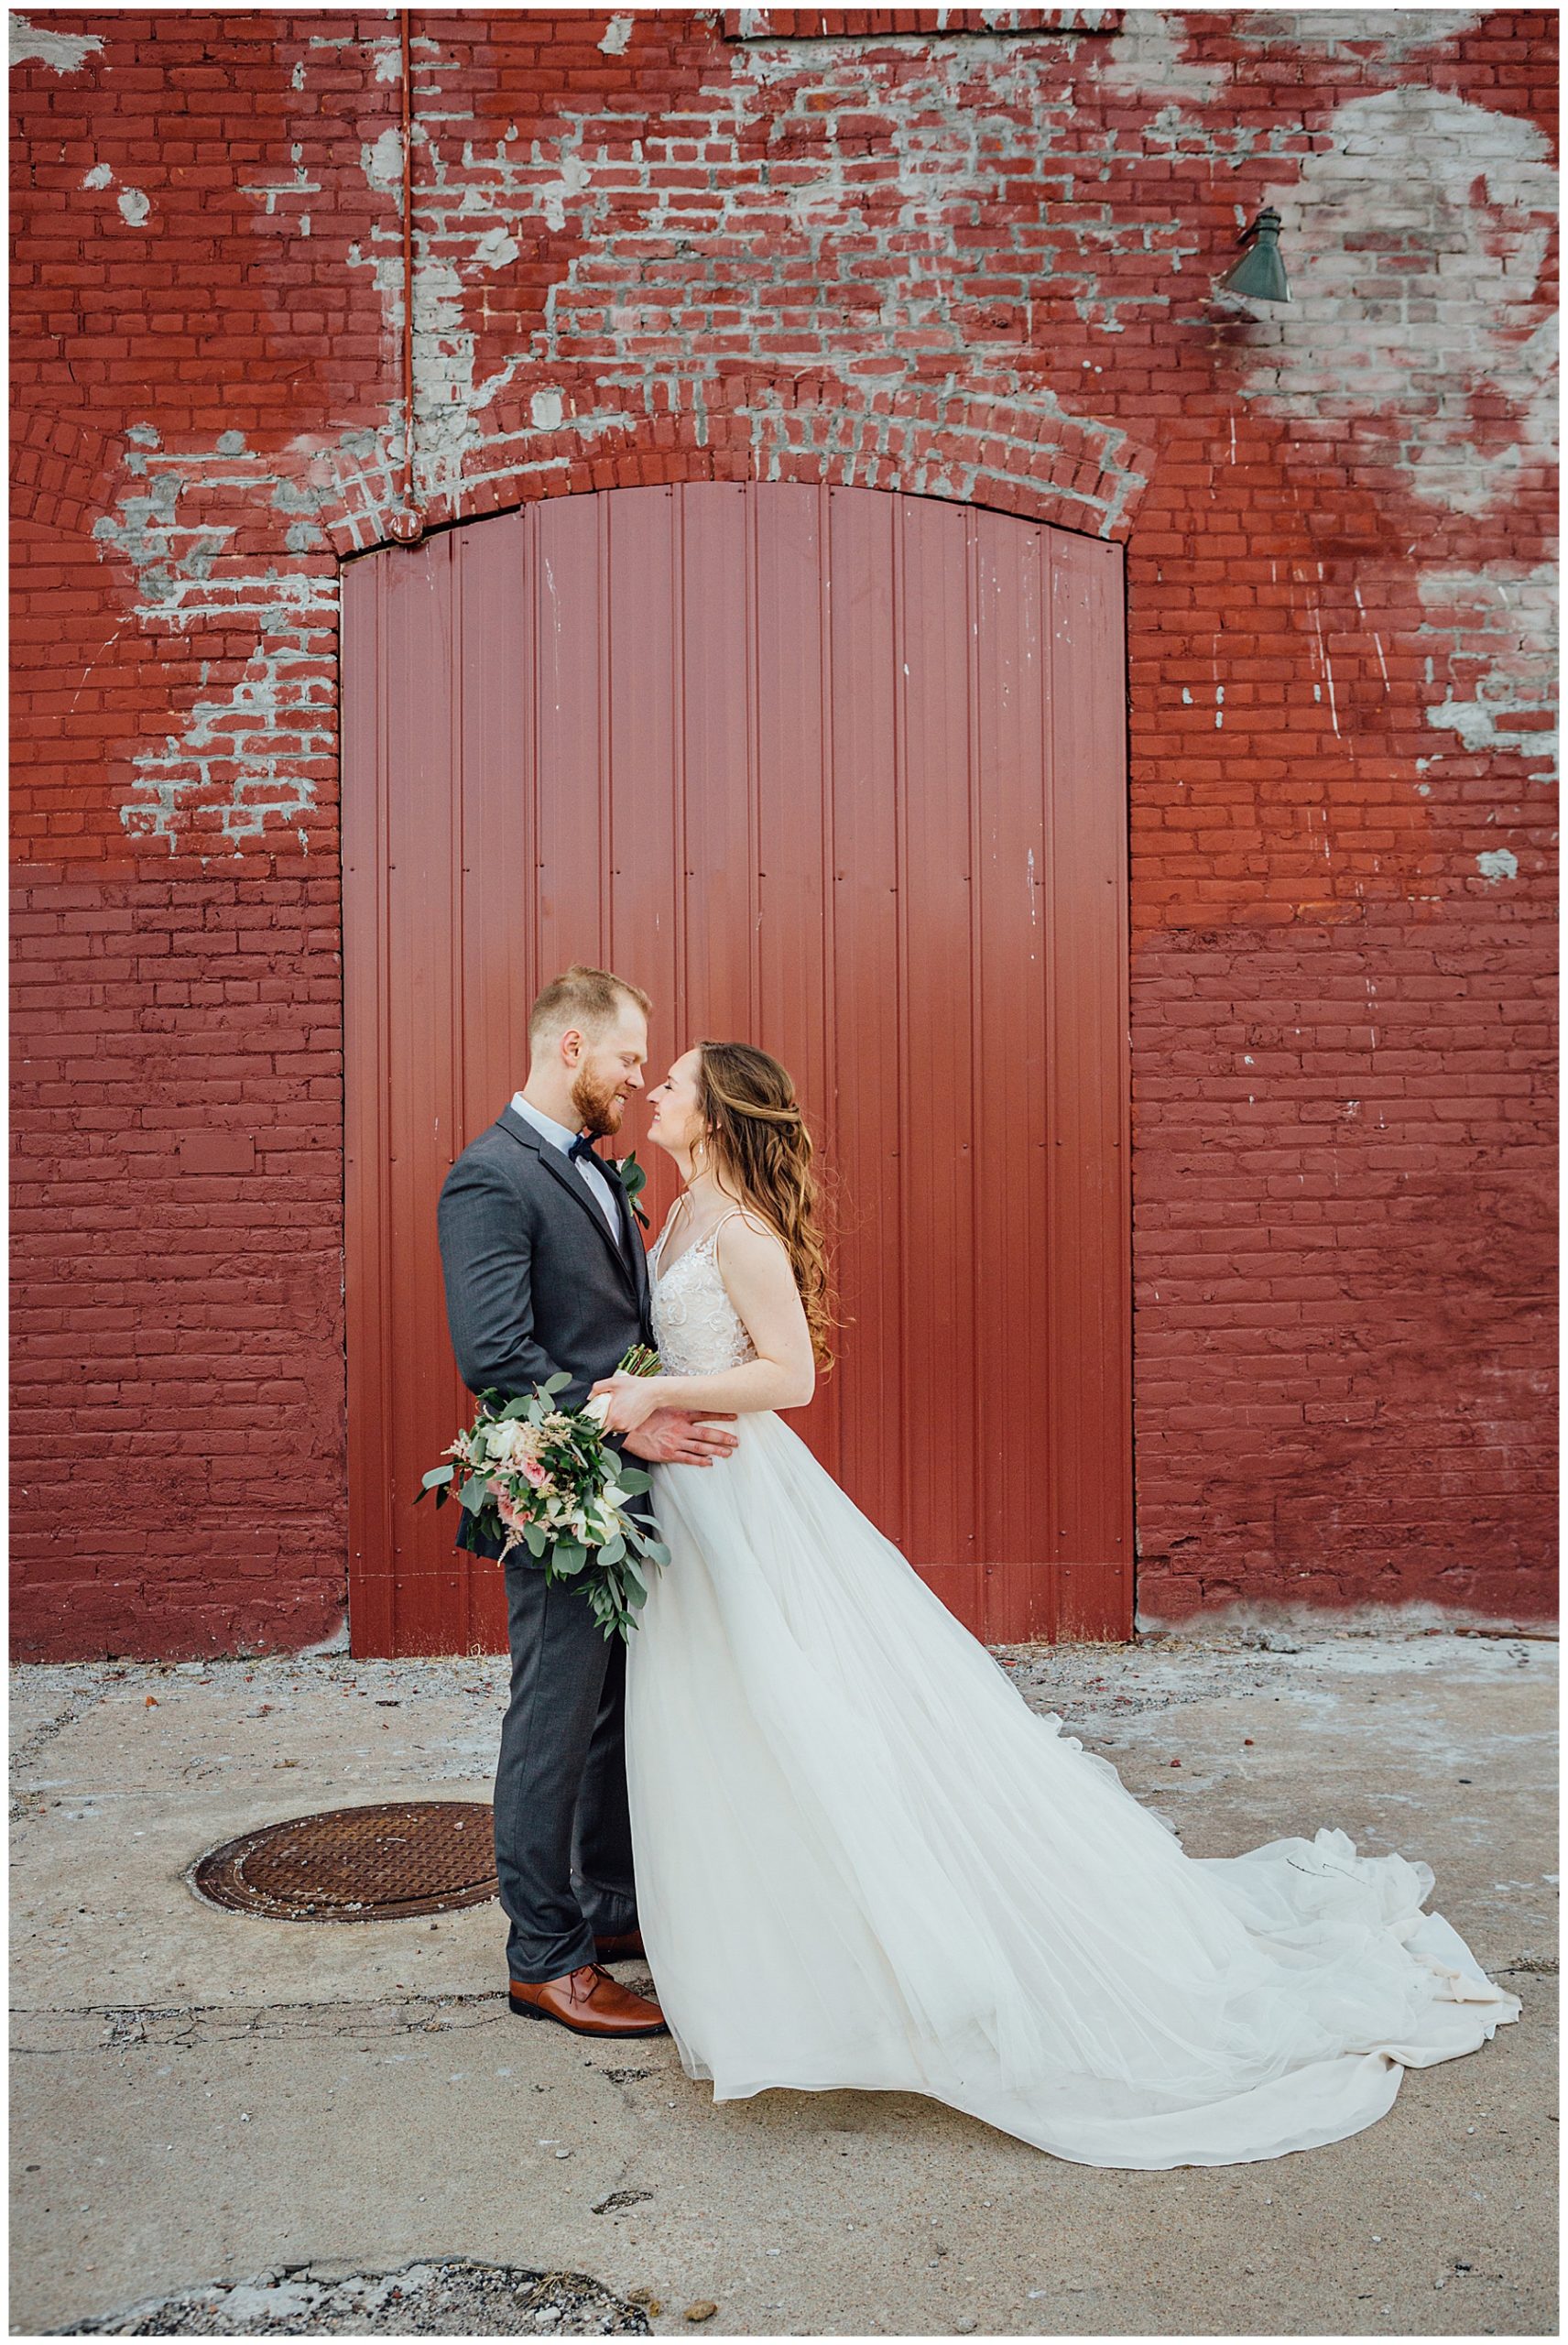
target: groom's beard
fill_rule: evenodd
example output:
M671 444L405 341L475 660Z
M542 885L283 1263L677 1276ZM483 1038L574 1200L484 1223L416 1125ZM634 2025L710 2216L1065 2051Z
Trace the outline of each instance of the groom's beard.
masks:
M579 1074L572 1085L570 1096L578 1114L582 1129L593 1139L613 1135L618 1130L622 1120L623 1106L613 1084L600 1085L585 1071Z

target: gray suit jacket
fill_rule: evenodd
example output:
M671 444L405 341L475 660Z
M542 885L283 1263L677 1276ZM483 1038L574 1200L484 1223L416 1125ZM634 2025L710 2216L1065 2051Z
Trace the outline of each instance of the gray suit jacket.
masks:
M557 1397L563 1409L581 1407L595 1380L611 1373L630 1345L652 1342L648 1268L642 1242L618 1176L611 1175L626 1243L619 1249L598 1205L575 1166L509 1107L457 1157L442 1185L438 1206L438 1227L450 1332L459 1371L472 1394L495 1387L514 1398L562 1369L572 1379ZM474 1552L498 1555L501 1545L474 1532L472 1517L460 1510L455 1544Z

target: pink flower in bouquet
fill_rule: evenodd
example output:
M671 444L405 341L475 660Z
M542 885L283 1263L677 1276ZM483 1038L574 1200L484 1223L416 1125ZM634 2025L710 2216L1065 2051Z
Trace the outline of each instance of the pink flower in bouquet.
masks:
M530 1515L520 1508L501 1484L493 1483L489 1486L495 1499L498 1512L502 1522L508 1530L522 1532L531 1519Z
M548 1486L550 1478L547 1470L539 1461L534 1458L525 1457L519 1461L519 1470L535 1489L543 1489Z

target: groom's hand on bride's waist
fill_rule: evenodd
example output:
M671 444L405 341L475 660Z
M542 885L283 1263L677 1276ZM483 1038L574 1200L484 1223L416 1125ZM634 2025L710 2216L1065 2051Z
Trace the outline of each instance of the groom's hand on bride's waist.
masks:
M637 1456L654 1462L708 1466L733 1452L739 1437L726 1428L735 1412L717 1412L701 1418L682 1410L666 1408L656 1411L636 1429L621 1437L621 1446Z

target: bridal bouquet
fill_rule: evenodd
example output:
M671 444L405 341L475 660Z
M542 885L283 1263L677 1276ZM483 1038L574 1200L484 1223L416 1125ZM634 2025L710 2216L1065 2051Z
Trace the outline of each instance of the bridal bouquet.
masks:
M609 1396L602 1395L572 1412L555 1409L552 1397L572 1380L561 1371L523 1397L508 1400L497 1390L483 1391L474 1422L459 1433L445 1454L455 1462L439 1465L424 1475L415 1503L433 1490L438 1510L445 1501L461 1467L465 1474L456 1496L483 1532L505 1539L501 1560L523 1543L552 1581L586 1574L585 1593L604 1634L628 1638L647 1595L646 1567L668 1562L668 1549L626 1511L626 1500L648 1489L651 1477L615 1456L602 1434ZM618 1365L633 1373L657 1372L658 1356L636 1346Z

